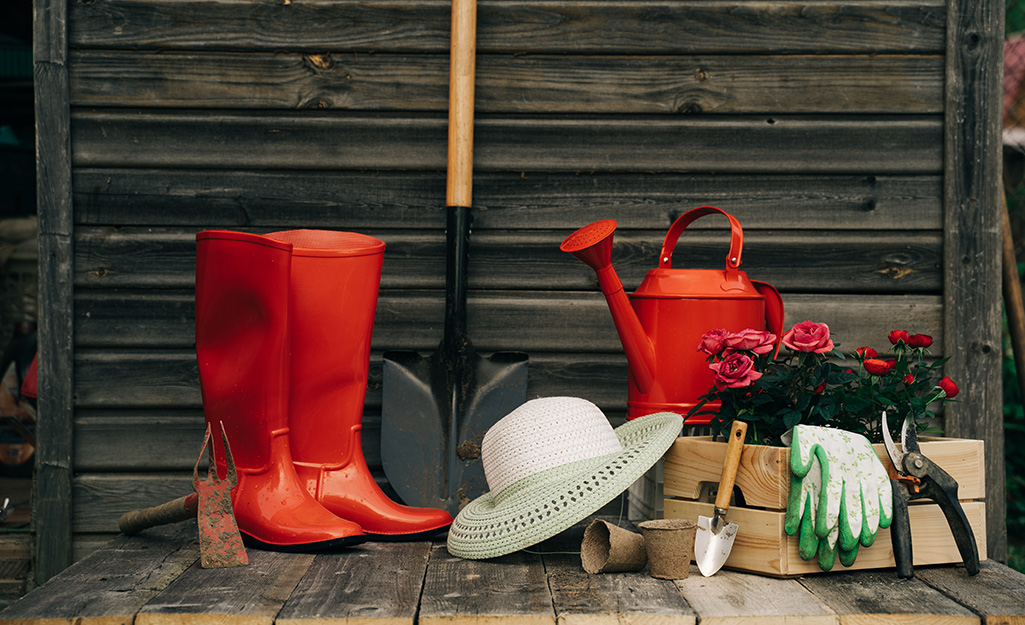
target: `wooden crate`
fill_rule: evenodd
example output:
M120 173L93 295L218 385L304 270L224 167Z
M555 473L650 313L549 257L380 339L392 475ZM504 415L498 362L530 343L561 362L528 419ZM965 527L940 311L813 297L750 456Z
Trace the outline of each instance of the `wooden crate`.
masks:
M789 490L789 448L747 445L743 451L736 481L744 504L731 506L726 519L738 524L739 530L726 567L776 576L793 576L821 572L816 560L804 561L798 556L798 538L785 535L783 527ZM690 518L712 515L711 494L718 482L725 457L725 443L712 441L710 437L680 437L665 456L663 467L666 518ZM924 439L921 443L922 452L949 473L959 484L959 497L976 538L980 559L986 559L985 488L982 441L959 439ZM942 512L936 504L912 503L910 515L915 565L961 562L961 558ZM862 548L853 566L848 569L837 562L834 571L894 567L889 531L884 528L870 548ZM882 444L874 447L888 470L890 463Z

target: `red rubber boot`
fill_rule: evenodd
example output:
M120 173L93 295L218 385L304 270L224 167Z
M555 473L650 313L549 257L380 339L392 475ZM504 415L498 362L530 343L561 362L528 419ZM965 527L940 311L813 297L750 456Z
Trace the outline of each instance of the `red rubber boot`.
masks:
M443 510L407 507L390 500L379 488L366 465L361 446L361 423L367 382L371 339L385 244L376 238L355 233L312 230L298 230L267 234L269 238L292 244L291 308L292 312L291 439L296 471L317 500L335 514L358 523L370 540L405 540L426 537L450 526L452 517Z
M223 231L206 231L197 233L196 296L196 345L205 417L216 437L223 422L237 469L238 483L233 492L233 508L239 528L248 544L279 551L316 551L361 543L367 539L357 524L335 516L309 496L293 469L288 432L289 378L289 292L291 245L252 234ZM223 459L218 464L223 477L225 469Z

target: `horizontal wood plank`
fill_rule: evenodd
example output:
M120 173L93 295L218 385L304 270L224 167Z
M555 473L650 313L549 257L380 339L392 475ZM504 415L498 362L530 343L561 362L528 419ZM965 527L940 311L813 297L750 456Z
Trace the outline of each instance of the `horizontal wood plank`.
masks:
M757 231L748 229L744 241L743 266L753 278L769 282L783 292L852 293L939 293L941 286L941 233L794 231ZM186 289L194 287L195 255L195 231L176 228L81 228L77 231L75 245L76 287L83 289L143 287ZM570 230L514 233L476 229L470 238L469 285L471 289L555 290L588 290L596 287L596 275L558 247ZM444 232L440 231L382 231L362 230L386 242L382 289L445 288ZM638 285L648 270L655 267L665 232L624 230L616 233L613 253L616 270L625 284ZM673 258L675 268L724 268L729 235L724 231L687 233L681 238Z
M676 582L680 592L697 613L702 625L737 625L760 622L784 622L790 625L834 625L837 621L837 614L822 603L810 592L794 580L777 579L722 570L710 577L702 576L696 566L692 565L690 577Z
M469 334L478 350L485 351L515 350L528 352L619 353L622 348L603 297L597 289L589 292L552 292L480 291L471 293L468 304ZM76 299L76 334L80 357L97 363L109 357L85 348L139 348L138 361L151 360L156 363L181 351L194 349L193 295L189 292L165 293L159 297L141 298L136 293L82 293ZM941 310L938 296L838 296L826 298L815 295L783 294L787 325L809 318L828 323L846 351L865 345L878 346L895 324L936 338L932 352L942 354L942 336L939 328ZM408 349L433 351L440 340L443 315L443 292L442 291L383 292L379 298L373 340L375 350ZM165 354L156 348L174 350Z
M937 174L942 168L942 119L938 116L865 116L848 118L831 116L647 117L577 118L548 116L540 117L481 117L475 123L475 167L480 171L642 171L799 174L819 173L880 174ZM239 169L263 168L324 169L444 170L446 164L447 120L443 115L393 116L317 111L278 114L235 112L165 112L103 109L72 112L72 155L74 167L145 167Z
M478 11L478 50L483 53L733 53L766 51L793 52L940 52L944 49L945 4L939 0L892 1L858 0L844 2L735 0L730 2L610 1L484 0ZM440 0L417 1L353 0L270 4L254 0L212 4L203 0L98 0L69 3L70 47L240 50L336 50L444 53L449 49L450 3Z
M722 114L865 113L941 113L944 64L939 56L672 56L616 56L478 55L474 106L477 113L603 113L607 114L712 113ZM268 53L95 51L85 50L72 54L69 74L72 106L163 108L288 109L326 109L392 111L447 111L449 55L416 55L285 52Z
M474 175L474 229L531 230L541 228L573 230L596 219L615 218L623 229L667 230L676 217L693 207L714 204L734 215L746 229L775 229L792 226L815 230L942 230L941 179L937 176L886 176L718 175L596 173L484 173ZM194 228L317 228L351 230L444 229L445 174L438 172L358 172L252 171L77 168L74 180L75 217L79 224L129 226L186 226ZM721 228L720 220L710 218L697 221L687 229Z
M0 613L0 623L7 625L38 623L72 623L84 625L112 625L132 622L137 611L167 586L199 558L195 521L149 530L133 538L118 536L101 552L95 553L67 568L52 579L52 584L35 589Z
M983 622L988 624L1025 625L1025 590L1019 573L998 562L984 560L980 565L980 574L976 577L968 577L962 568L924 568L915 570L916 577L967 607L983 617Z
M974 625L982 622L978 616L953 600L918 580L898 580L894 571L870 572L866 571L804 577L799 581L837 614L840 622L867 623L877 619L911 625Z

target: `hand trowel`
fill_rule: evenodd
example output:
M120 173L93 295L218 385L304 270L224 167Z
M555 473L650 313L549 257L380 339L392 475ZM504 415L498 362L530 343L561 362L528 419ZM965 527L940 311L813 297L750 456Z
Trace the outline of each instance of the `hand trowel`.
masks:
M725 460L714 505L714 517L698 516L695 542L695 559L698 567L703 576L711 576L721 568L730 554L738 529L736 523L726 523L725 516L730 504L734 484L746 436L747 424L739 420L734 420L729 437Z

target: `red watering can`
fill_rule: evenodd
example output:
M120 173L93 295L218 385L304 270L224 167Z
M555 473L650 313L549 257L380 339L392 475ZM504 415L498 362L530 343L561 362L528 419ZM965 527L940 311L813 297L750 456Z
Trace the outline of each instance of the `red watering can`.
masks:
M706 331L719 328L734 332L746 329L769 330L775 334L777 351L783 330L783 304L777 289L764 282L752 281L740 268L743 243L742 227L734 217L716 207L706 206L688 211L675 221L667 233L660 254L658 267L651 269L635 292L628 297L611 263L611 250L616 221L602 220L579 229L562 242L560 249L572 254L594 269L609 306L629 363L628 420L654 412L669 411L685 415L713 385L713 372L709 370L705 354L696 350ZM709 214L721 214L728 218L731 228L731 241L725 269L672 269L671 264L673 251L683 230L695 220ZM689 418L687 424L706 424L712 417L706 415ZM718 406L709 402L706 407L713 410Z

